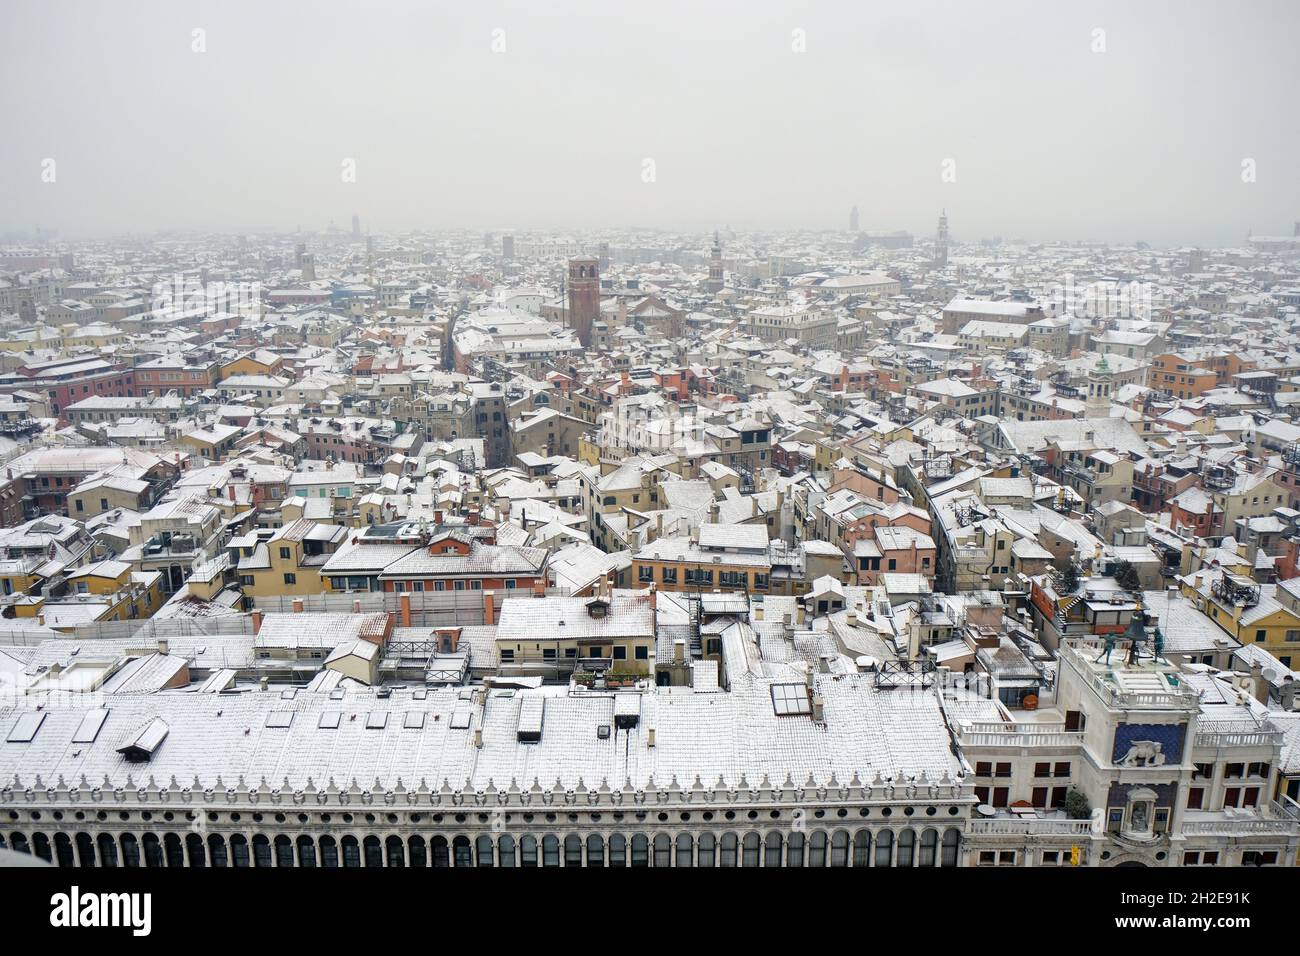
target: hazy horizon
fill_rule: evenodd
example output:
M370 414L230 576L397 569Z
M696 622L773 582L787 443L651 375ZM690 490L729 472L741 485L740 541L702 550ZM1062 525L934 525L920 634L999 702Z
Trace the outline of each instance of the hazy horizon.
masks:
M1300 217L1299 134L1291 104L1300 85L1300 5L1286 2L1056 5L1030 2L880 4L682 3L615 6L569 0L545 5L366 3L271 4L175 2L154 10L101 2L40 4L11 0L0 14L5 136L0 142L0 234L52 228L67 239L163 231L228 232L348 231L353 213L373 232L458 229L533 232L644 228L670 231L844 229L856 204L862 229L932 234L940 208L947 208L955 237L1234 246L1248 235L1288 235ZM346 160L355 162L355 182L343 181ZM1242 181L1248 159L1256 179Z

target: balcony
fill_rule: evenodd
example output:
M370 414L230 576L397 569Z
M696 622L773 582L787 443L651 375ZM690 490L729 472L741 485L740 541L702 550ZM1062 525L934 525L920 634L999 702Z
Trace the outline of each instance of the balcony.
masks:
M1260 836L1289 837L1300 834L1300 821L1283 813L1273 816L1273 809L1278 804L1272 803L1262 812L1255 810L1235 810L1227 808L1220 812L1187 812L1181 832L1186 836L1215 836L1238 837Z
M1212 750L1248 747L1274 748L1282 746L1285 734L1279 730L1267 730L1255 727L1251 729L1200 731L1196 734L1194 747L1198 750Z
M1011 836L1065 836L1077 838L1088 838L1092 832L1092 821L1088 819L1077 820L1059 815L1050 816L1022 815L970 821L967 828L967 834L972 837Z
M1062 725L1050 725L992 723L980 722L957 726L960 742L963 747L1020 748L1077 748L1084 744L1083 732L1065 731Z

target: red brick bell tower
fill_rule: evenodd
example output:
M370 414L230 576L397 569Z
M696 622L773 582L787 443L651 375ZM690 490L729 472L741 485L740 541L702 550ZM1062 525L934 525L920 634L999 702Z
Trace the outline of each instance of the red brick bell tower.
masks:
M568 326L575 330L583 347L591 347L593 325L599 319L600 297L599 266L597 257L581 257L569 260L568 267Z

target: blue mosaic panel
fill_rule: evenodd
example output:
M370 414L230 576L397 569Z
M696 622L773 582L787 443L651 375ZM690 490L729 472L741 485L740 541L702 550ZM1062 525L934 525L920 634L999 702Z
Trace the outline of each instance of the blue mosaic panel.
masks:
M1116 729L1112 759L1112 763L1117 763L1125 757L1134 741L1155 741L1161 744L1161 750L1165 757L1165 764L1175 765L1181 763L1183 745L1186 729L1185 724L1119 724Z

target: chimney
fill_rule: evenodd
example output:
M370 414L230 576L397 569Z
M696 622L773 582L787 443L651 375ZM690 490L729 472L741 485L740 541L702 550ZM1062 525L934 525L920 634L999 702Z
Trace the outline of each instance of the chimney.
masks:
M816 723L824 723L824 699L819 695L814 694L811 699L812 711L812 720Z
M1300 697L1297 693L1300 684L1287 675L1279 686L1279 702L1283 711L1291 711L1300 709Z
M647 735L647 747L652 748L656 747L656 730L653 728L649 728Z
M490 590L483 591L484 611L484 625L489 626L496 625L495 617L494 592Z
M263 617L263 612L259 609L254 609L251 615L254 635L258 634L262 625Z
M169 654L169 642L167 638L158 639L157 648L157 653L164 656Z
M269 686L269 676L265 675L260 677L259 686L262 691L268 690Z
M399 600L401 627L411 627L411 619L410 596L408 592L403 592L400 596Z
M292 607L293 613L302 613L304 609L304 604L302 598L295 598L292 603Z
M358 598L353 601L352 613L357 614L362 613L362 607L361 600Z
M474 747L481 750L483 746L483 734L481 728L476 728L474 732Z
M657 589L655 583L651 582L649 586L649 600L651 611L657 611Z
M1250 665L1250 675L1255 698L1261 703L1267 705L1270 695L1270 689L1268 683L1262 679L1262 666L1257 660Z

